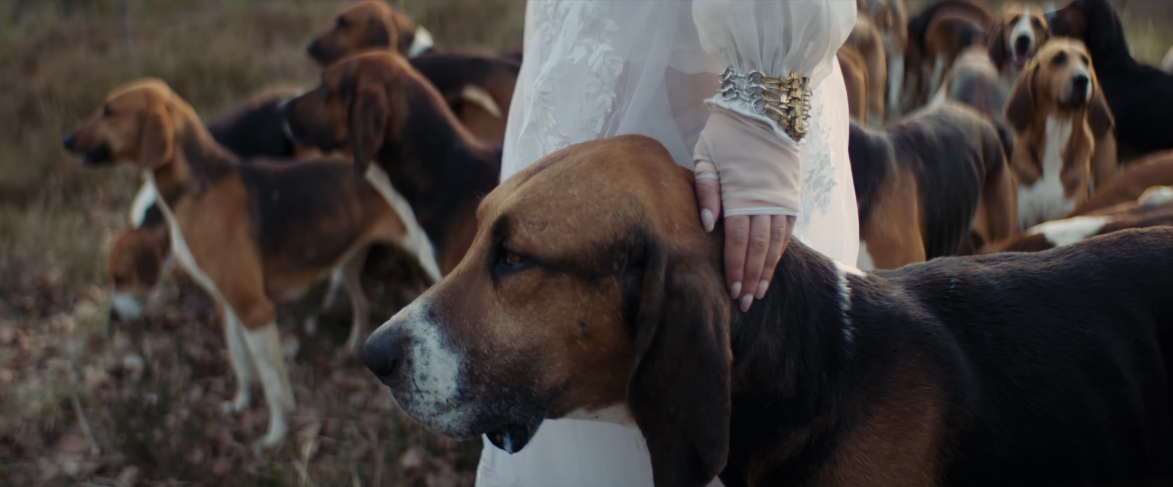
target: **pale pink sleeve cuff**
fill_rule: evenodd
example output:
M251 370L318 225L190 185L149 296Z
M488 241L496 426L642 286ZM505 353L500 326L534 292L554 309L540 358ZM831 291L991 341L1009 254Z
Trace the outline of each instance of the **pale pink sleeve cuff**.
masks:
M717 168L722 190L722 206L725 217L747 215L785 215L796 216L801 203L800 166L798 146L792 139L782 136L764 122L715 106L699 139L693 156L696 163L708 162Z

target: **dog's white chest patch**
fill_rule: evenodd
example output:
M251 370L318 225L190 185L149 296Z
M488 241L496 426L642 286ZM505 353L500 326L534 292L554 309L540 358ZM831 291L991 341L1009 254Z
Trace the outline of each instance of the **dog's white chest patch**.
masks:
M874 260L867 248L866 241L861 239L859 243L859 254L857 260L858 268L864 270L875 270Z
M231 309L225 299L213 282L199 266L189 248L171 208L162 198L156 198L157 206L161 211L168 226L172 254L188 276L215 300L227 309ZM144 187L149 185L152 194L158 194L153 174L147 171L146 176L147 181Z
M433 245L416 219L414 212L409 203L399 192L395 191L386 172L376 164L370 164L364 177L384 198L394 211L398 214L406 229L406 234L401 246L414 255L424 271L437 283L442 277L436 258Z
M1042 177L1029 186L1020 186L1018 190L1018 208L1020 228L1024 228L1065 215L1073 209L1076 203L1074 199L1065 196L1062 182L1060 178L1064 163L1062 153L1072 135L1073 125L1070 121L1048 118L1045 127L1046 137L1041 157Z
M414 38L412 43L408 50L407 57L412 58L416 57L422 54L426 51L434 46L434 41L432 36L428 30L421 26L418 26L414 34Z
M1067 219L1052 221L1037 225L1028 230L1028 234L1041 234L1052 244L1057 247L1063 246L1080 241L1095 235L1107 224L1111 221L1111 217L1103 216L1080 216Z
M157 201L157 194L155 185L153 181L153 176L149 176L150 179L144 182L134 199L130 210L129 217L132 228L138 229L142 226L147 210Z

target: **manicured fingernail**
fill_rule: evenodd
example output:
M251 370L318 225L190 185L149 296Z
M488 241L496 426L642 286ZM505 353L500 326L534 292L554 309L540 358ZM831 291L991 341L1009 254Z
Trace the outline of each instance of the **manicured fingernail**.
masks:
M760 280L755 297L757 299L762 299L765 295L769 285L769 281L765 280Z
M741 293L742 286L741 282L734 282L730 287L730 293L732 299L737 299Z
M744 312L748 311L753 301L754 297L748 294L741 297L740 302L740 311Z
M711 232L714 228L715 224L714 216L711 210L706 208L701 210L700 216L704 230L707 232Z

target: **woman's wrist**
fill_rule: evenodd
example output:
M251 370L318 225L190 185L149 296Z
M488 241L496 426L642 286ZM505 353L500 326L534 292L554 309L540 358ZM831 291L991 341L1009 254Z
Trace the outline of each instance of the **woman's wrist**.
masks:
M721 182L721 199L725 216L746 215L797 215L801 199L798 147L791 140L785 140L763 122L715 106L706 126L702 131L696 148L694 160L698 164L712 164Z

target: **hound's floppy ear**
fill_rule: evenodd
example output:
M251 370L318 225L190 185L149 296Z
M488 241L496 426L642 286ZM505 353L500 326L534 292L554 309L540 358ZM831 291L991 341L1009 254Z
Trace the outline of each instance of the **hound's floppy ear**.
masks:
M394 25L393 20L377 15L373 15L368 18L369 39L372 47L385 47L392 51L397 49Z
M1027 70L1022 73L1016 81L1004 110L1004 115L1016 132L1021 132L1028 127L1035 113L1035 101L1033 91L1033 87L1040 65L1037 58L1027 65Z
M628 407L648 444L655 485L704 486L723 470L728 455L731 400L730 370L732 361L729 336L730 300L720 284L724 282L718 263L700 253L685 262L684 258L670 255L664 243L652 239L632 261L643 270L635 319L634 362L627 390Z
M144 169L156 169L172 159L174 134L171 120L166 107L153 107L146 115L140 134L139 166Z
M364 79L360 74L351 84L348 130L350 136L355 167L360 174L364 174L368 165L382 147L386 133L389 110L385 85L381 83Z
M1088 107L1087 120L1095 138L1098 139L1112 131L1114 127L1114 118L1100 88L1097 78L1092 74L1093 94Z
M415 31L416 27L412 21L404 14L397 10L392 13L392 24L395 30L397 39L397 48L392 48L407 57L415 39Z
M989 33L988 52L990 59L1000 73L1005 67L1007 60L1007 47L1005 42L1004 23L1001 20L993 24Z

